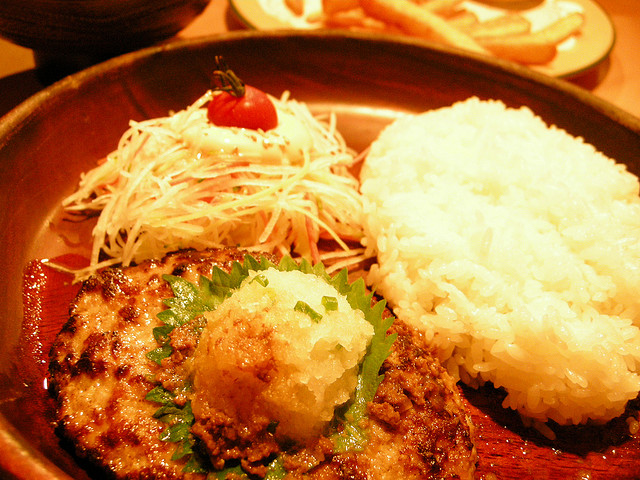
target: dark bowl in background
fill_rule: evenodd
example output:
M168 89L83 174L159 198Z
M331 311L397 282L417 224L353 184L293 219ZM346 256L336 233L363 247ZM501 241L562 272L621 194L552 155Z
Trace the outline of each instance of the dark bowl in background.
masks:
M16 44L50 55L78 55L109 56L138 49L171 37L181 30L203 11L210 0L1 0L0 5L0 36Z
M208 38L177 41L124 55L68 77L32 97L0 120L0 273L0 409L0 478L45 479L94 478L60 445L50 424L32 421L24 409L35 396L46 397L41 378L28 376L47 367L23 352L46 356L48 345L37 329L24 336L22 279L25 267L34 259L55 257L70 249L50 226L63 198L74 190L80 173L92 167L96 161L114 149L130 121L165 115L190 104L208 88L215 55L222 55L243 80L277 96L287 89L292 97L306 102L314 112L335 111L337 126L352 147L360 151L367 147L382 127L404 112L416 112L440 107L474 96L500 99L510 106L527 105L544 119L589 142L608 155L624 163L636 174L640 173L640 119L564 81L543 76L525 68L405 38L382 38L367 34L324 32L288 32L264 33L247 31ZM500 478L525 478L522 472L494 455L491 468L502 469ZM609 455L602 469L615 469L617 459ZM518 437L503 443L504 448L519 448ZM550 451L549 464L557 462L560 455ZM35 411L36 418L47 420L46 413ZM587 459L578 461L587 468ZM2 0L8 3L25 0Z

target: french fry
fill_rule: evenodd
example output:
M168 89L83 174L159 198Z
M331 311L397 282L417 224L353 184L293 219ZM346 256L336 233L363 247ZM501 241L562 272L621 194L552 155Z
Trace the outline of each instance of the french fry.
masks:
M580 30L584 22L584 16L579 13L573 13L556 21L545 28L532 33L478 38L480 44L496 56L524 64L537 65L549 63L557 55L557 45Z
M476 15L472 12L467 10L462 10L451 16L447 18L447 22L452 26L457 29L466 30L478 23L478 19Z
M285 0L285 5L296 15L301 16L304 12L304 0Z
M441 16L449 17L455 14L460 11L460 5L463 0L429 0L425 2L419 4L426 9Z
M383 21L395 24L408 34L431 40L475 52L487 54L487 50L467 34L450 25L445 19L408 0L360 0L360 4L366 14Z
M342 10L338 11L326 16L324 20L324 26L331 28L340 28L352 30L365 31L384 33L389 33L394 31L394 27L384 22L366 15L361 7L356 9Z
M322 0L322 9L325 15L330 16L338 12L360 8L359 0Z
M549 63L557 54L557 46L567 38L579 32L585 22L582 13L572 13L536 32L532 32L530 22L523 16L516 13L506 14L490 20L479 22L475 14L462 8L462 0L323 0L323 18L324 26L378 32L403 33L475 52L492 55L522 64L539 65Z
M535 33L540 36L551 42L558 44L575 34L579 32L584 23L584 15L578 12L574 12L560 19L541 30Z
M507 14L488 20L474 24L466 29L468 34L477 39L483 37L497 37L509 35L515 35L529 33L531 29L531 23L524 16L517 14Z
M548 63L556 56L557 52L556 44L543 39L533 34L523 34L519 35L479 38L478 40L481 45L498 57L523 64L534 65L539 65Z
M318 24L322 23L324 19L324 15L322 11L315 11L313 12L312 12L306 16L306 21L310 23L314 23Z

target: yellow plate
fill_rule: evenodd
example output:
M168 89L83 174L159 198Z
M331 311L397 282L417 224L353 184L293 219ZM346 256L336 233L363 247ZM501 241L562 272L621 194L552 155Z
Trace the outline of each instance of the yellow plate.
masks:
M584 13L585 23L580 34L559 47L557 55L549 64L530 67L540 72L555 77L571 77L590 69L608 57L614 45L616 36L613 24L609 16L598 3L592 0L546 0L540 5L522 10L516 10L499 7L496 1L483 3L476 1L467 1L463 3L471 10L480 9L490 3L496 11L518 11L527 15L538 15L554 7L554 4L571 4ZM269 30L298 28L303 29L312 29L318 27L287 12L283 0L230 0L231 7L242 22L249 27L259 30ZM319 5L321 1L314 0Z

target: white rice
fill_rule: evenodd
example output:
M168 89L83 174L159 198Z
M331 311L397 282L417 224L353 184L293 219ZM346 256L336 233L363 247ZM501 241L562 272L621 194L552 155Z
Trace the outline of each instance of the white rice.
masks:
M366 200L366 242L379 256L368 280L385 296L399 318L423 329L436 346L449 373L475 387L489 381L508 392L503 405L539 421L554 420L564 425L607 420L622 414L627 401L636 397L640 388L640 217L639 184L637 178L581 140L545 123L527 108L511 109L497 101L483 101L473 98L446 108L400 119L388 127L373 144L362 171L362 191Z

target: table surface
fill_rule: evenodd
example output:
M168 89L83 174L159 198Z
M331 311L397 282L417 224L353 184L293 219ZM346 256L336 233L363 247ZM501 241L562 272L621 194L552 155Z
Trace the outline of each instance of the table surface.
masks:
M633 0L599 0L600 4L611 18L616 30L616 42L610 56L594 68L569 81L587 90L640 118L640 58L637 52L637 43L640 38L640 10ZM33 52L0 39L0 115L4 114L24 100L45 86L37 74ZM197 37L244 28L234 15L226 0L213 0L198 18L180 33L179 37Z

